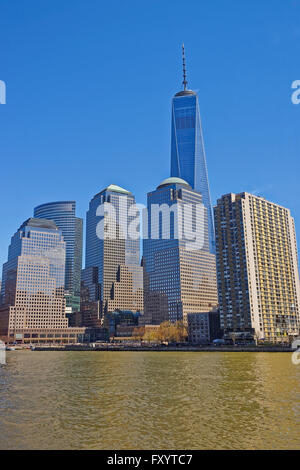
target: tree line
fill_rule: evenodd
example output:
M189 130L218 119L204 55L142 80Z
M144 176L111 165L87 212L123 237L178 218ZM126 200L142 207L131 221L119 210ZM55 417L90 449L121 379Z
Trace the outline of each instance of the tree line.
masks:
M182 322L178 321L174 323L167 321L160 324L158 328L145 328L144 326L135 328L133 332L133 339L147 342L160 343L177 343L186 342L188 334L186 325Z

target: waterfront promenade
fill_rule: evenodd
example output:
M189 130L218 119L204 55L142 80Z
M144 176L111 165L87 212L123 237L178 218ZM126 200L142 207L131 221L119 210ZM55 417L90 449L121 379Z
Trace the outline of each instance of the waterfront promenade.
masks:
M126 351L147 352L145 351L154 352L256 352L268 352L272 353L293 352L292 347L282 346L221 346L217 347L211 346L168 346L126 345L106 343L98 345L97 343L94 345L77 345L55 346L36 346L33 351L90 351L94 352L98 351Z

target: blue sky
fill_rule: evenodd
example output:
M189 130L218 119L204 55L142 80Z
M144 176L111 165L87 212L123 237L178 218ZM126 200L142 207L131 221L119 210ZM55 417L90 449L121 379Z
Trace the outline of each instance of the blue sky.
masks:
M245 191L254 192L291 209L300 235L299 177L300 129L300 107L291 103L291 83L300 78L300 0L262 0L184 0L126 0L63 0L2 0L0 6L0 78L7 84L7 105L0 105L0 148L1 168L0 191L0 265L5 261L10 238L22 222L32 215L34 206L49 201L75 199L78 205L78 215L84 217L91 197L110 183L118 184L134 192L138 202L145 202L146 193L156 187L160 181L169 175L171 98L181 87L181 42L185 42L189 86L198 91L203 124L209 175L213 205L223 193Z

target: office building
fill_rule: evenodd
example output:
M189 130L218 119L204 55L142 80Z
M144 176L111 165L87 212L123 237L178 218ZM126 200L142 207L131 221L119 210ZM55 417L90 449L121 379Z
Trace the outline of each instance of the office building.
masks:
M82 291L83 295L82 306L87 316L89 309L89 300L86 294L90 292L91 310L96 311L97 318L93 316L98 323L103 321L104 314L118 309L122 309L143 312L143 270L140 264L140 239L131 237L128 229L136 215L129 213L135 204L135 199L132 193L116 185L111 185L94 196L90 203L87 214L86 233L86 263L83 272Z
M139 323L140 313L138 312L134 312L127 310L116 310L105 315L104 324L105 327L109 332L110 337L118 336L121 337L132 336L134 330L138 328Z
M196 92L188 89L187 84L184 48L183 45L183 90L176 93L172 101L171 147L171 176L181 178L187 182L191 187L202 194L202 201L207 210L209 241L210 252L215 254L215 243L213 213L211 202L205 151L198 97Z
M80 320L80 325L84 325L91 328L94 327L101 327L102 323L101 298L101 287L99 281L98 267L91 266L82 270L81 277L81 295Z
M34 209L34 217L44 219L53 220L62 233L66 246L65 290L67 313L73 313L79 311L80 307L80 280L82 265L82 240L83 222L81 218L76 217L76 205L75 201L61 201L57 202L53 202L40 205Z
M8 342L23 342L46 343L60 342L65 343L77 341L78 334L82 333L83 329L68 328L68 322L65 311L65 295L64 291L65 269L66 246L61 232L52 220L31 218L24 222L12 238L8 253L8 261L3 265L2 288L2 304L0 308L0 336Z
M217 306L217 293L215 255L210 252L208 227L207 210L202 203L202 195L191 188L190 184L179 178L168 178L159 185L156 190L148 194L147 203L148 214L147 235L143 241L144 251L143 257L144 271L144 278L145 324L158 324L164 321L187 321L187 314L192 313L208 312ZM197 232L198 238L192 238Z
M211 311L213 312L200 313L188 314L188 342L195 344L203 344L203 345L212 343L216 339L222 339L223 333L220 327L220 315L218 311Z

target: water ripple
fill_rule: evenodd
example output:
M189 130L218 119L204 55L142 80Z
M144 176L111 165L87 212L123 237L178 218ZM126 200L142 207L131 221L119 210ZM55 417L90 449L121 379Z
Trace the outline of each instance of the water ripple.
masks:
M0 423L1 427L0 448L7 449L300 449L299 438L300 399L300 368L292 364L289 354L247 353L92 352L44 352L17 351L8 353L8 365L0 368Z

